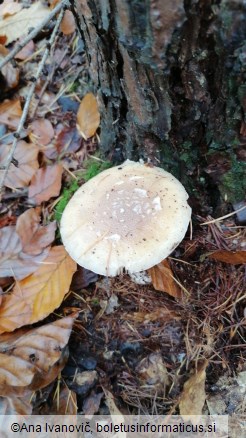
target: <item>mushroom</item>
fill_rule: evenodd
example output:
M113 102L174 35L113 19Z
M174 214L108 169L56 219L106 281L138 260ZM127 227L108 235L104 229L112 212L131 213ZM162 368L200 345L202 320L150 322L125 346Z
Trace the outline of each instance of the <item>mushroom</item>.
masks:
M191 217L191 209L187 202L188 194L182 185L174 176L162 169L127 160L121 165L106 170L96 176L80 187L75 193L65 208L61 220L61 235L65 248L73 259L80 265L96 273L107 276L115 276L124 271L131 273L143 271L157 264L167 257L179 244L184 237Z

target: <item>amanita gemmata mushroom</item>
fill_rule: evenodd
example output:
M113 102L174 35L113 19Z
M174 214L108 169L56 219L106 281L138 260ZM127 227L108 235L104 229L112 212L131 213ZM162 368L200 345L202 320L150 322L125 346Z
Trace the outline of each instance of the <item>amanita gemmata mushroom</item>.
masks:
M65 208L61 221L61 235L65 248L73 259L80 265L98 274L109 276L114 276L124 271L131 273L138 272L149 268L157 264L167 257L179 244L184 237L191 217L191 209L187 203L188 195L182 184L171 174L162 169L127 160L121 165L108 169L91 179L77 190Z

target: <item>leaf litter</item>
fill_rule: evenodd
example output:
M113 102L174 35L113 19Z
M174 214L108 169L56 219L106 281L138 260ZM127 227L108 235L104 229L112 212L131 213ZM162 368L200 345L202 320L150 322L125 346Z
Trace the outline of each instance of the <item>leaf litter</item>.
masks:
M9 336L9 348L1 351L3 375L8 364L7 357L15 364L13 345L21 338L27 350L32 349L34 364L24 355L20 357L20 366L15 368L7 386L3 384L0 405L2 412L16 413L47 412L47 399L54 412L74 412L78 409L85 413L105 412L105 401L109 413L117 412L120 416L122 404L130 413L204 412L213 394L214 385L224 376L224 391L229 393L232 376L245 372L243 357L245 313L244 294L245 231L232 218L220 221L194 214L194 232L192 240L186 238L169 259L153 269L152 283L137 284L127 275L104 282L94 274L80 269L72 283L72 277L76 267L66 254L61 244L54 219L59 220L65 206L75 189L109 164L95 154L98 147L97 130L101 121L96 96L86 91L87 72L81 62L83 55L82 43L73 31L72 15L67 13L62 25L63 33L56 40L43 74L37 84L30 109L28 122L22 133L7 177L1 207L0 252L1 296L0 319L2 332L0 345L5 345L4 337ZM15 95L0 103L1 143L1 165L5 160L22 114L22 105L44 49L45 34L15 56L18 72L6 66L7 90L18 85ZM80 314L74 323L74 332L69 342L70 356L66 350L73 318L66 333L55 325L54 341L61 334L63 353L49 365L49 369L35 368L35 361L43 340L38 329L51 329L55 317L68 314L78 309ZM22 7L15 10L17 2L4 2L8 16L2 18L6 30L10 19L19 21L19 13L25 12L28 26L32 9ZM19 30L18 26L11 32L0 32L4 55L10 37L16 45ZM237 397L236 412L241 413L243 409L243 398ZM30 329L24 327L38 321L39 328ZM15 384L26 378L23 387ZM32 401L25 395L33 392ZM63 368L61 378L54 382ZM35 1L36 9L40 8L40 3ZM75 381L78 372L81 378ZM76 123L82 136L77 132ZM23 28L19 38L23 38ZM47 317L48 323L41 321Z

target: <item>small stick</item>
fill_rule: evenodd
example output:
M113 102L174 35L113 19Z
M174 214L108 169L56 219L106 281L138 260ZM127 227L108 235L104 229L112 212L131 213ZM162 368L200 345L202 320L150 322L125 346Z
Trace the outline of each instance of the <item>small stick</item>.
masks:
M33 29L33 31L25 37L23 41L17 44L13 50L0 62L0 70L12 59L13 59L16 54L30 41L36 36L38 35L38 34L45 26L60 10L64 8L64 6L69 6L69 1L67 0L62 0L51 12L48 16L44 18L44 19L37 28Z
M230 217L243 210L246 208L246 206L244 206L240 208L239 209L232 212L226 215L220 217L216 219L211 220L200 224L201 225L205 225L213 223L215 223L224 219Z
M14 140L6 161L0 182L0 193L1 193L10 165L11 164L20 135L21 131L22 130L27 117L29 108L33 94L35 90L36 84L42 72L44 65L46 61L51 47L54 42L55 38L57 32L64 14L64 10L62 9L58 17L54 28L49 41L45 50L40 64L39 65L34 81L31 86L24 106L22 115L20 119L18 127L14 135L15 136Z

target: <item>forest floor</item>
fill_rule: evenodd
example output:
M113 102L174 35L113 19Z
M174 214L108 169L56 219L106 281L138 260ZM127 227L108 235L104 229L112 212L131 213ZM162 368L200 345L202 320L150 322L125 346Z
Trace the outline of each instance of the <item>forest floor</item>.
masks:
M56 36L41 74L37 81L25 125L21 128L17 146L6 177L0 212L0 265L2 306L0 310L0 349L2 354L10 356L13 364L16 359L15 378L0 384L2 409L9 413L53 413L113 414L118 408L121 413L185 413L242 414L245 409L246 370L245 363L245 228L233 211L231 215L215 219L193 209L192 227L183 241L167 260L149 272L151 279L139 285L126 274L113 278L102 277L66 261L59 232L60 217L69 199L79 186L105 168L113 164L106 161L99 156L100 129L86 141L76 127L78 110L81 100L88 92L88 72L85 66L82 42L74 31L74 22L68 13L61 32ZM14 133L18 128L23 111L23 105L44 52L45 46L52 29L47 28L46 33L31 40L14 61L5 66L1 76L0 131L0 159L3 166L15 138ZM59 345L64 357L54 357L49 369L42 368L41 376L26 357L26 369L32 373L29 379L22 380L25 373L13 352L21 336L28 345L28 334L31 330L40 337L38 330L60 319L65 321L68 315L72 315L73 329ZM51 295L58 296L45 308L42 294ZM58 274L47 270L53 262L59 257ZM7 365L3 361L0 365L0 375L5 376ZM2 40L1 59L9 52ZM17 36L13 36L11 45L15 47ZM58 343L58 334L54 331L54 339ZM16 391L20 381L22 390Z

